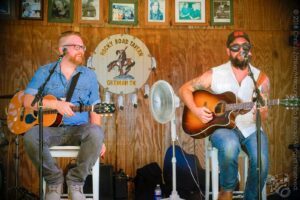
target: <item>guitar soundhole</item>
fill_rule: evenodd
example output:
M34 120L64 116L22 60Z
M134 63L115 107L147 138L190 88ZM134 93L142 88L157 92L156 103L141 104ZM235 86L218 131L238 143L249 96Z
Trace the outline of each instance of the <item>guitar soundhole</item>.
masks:
M218 115L219 116L224 114L225 110L225 104L226 106L225 102L220 102L216 105L215 110L215 115Z
M25 120L26 123L29 124L33 123L35 121L35 117L31 114L27 114L29 115L26 115Z

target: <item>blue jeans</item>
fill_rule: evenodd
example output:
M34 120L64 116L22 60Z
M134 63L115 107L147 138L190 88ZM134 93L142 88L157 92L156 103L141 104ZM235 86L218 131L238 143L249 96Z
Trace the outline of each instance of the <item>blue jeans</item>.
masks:
M83 185L85 180L98 158L99 157L103 141L104 135L101 127L91 124L84 124L86 125L74 126L52 127L44 127L43 132L43 175L47 183L51 185L56 185L64 182L63 172L57 165L55 161L50 154L49 147L54 146L63 145L67 146L68 145L80 146L80 148L77 159L76 163L76 167L69 170L66 176L66 180L68 185ZM40 163L39 158L39 127L35 126L27 132L24 136L24 144L26 151L33 163L38 169Z
M239 152L243 149L247 154L249 158L249 171L246 185L244 195L244 200L251 200L258 199L257 188L257 141L256 132L245 138L242 134L237 128L233 129L220 128L215 131L210 137L211 143L212 141L212 146L218 149L218 157L220 172L220 185L222 190L227 191L233 191L235 188L238 181L238 158ZM264 185L267 177L268 171L268 142L266 134L263 132L261 132L261 173L261 192Z

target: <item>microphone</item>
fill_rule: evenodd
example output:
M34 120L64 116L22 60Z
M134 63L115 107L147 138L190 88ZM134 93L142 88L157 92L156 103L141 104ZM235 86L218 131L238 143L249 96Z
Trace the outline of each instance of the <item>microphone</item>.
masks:
M249 55L249 51L242 50L240 53L240 54L244 59L248 59Z
M59 59L59 63L61 61L63 57L67 54L67 49L65 46L62 50L63 52L64 53L60 55L58 61Z
M60 56L64 57L67 53L67 48L65 46L63 49L63 54Z
M251 54L249 50L242 50L240 53L241 57L243 58L245 63L248 63L249 62L251 58Z

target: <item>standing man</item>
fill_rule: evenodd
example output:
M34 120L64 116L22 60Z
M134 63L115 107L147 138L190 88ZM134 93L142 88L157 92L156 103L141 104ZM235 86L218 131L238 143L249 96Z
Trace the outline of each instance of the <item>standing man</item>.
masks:
M100 154L105 154L105 146L103 143L104 134L101 127L101 119L100 115L93 112L73 112L71 106L88 105L94 105L100 102L99 93L99 87L95 73L86 67L82 66L84 59L84 53L86 48L79 32L68 31L61 34L58 41L59 51L64 56L58 65L54 62L41 67L37 70L25 91L24 106L37 110L37 104L31 106L35 95L36 95L40 86L44 83L52 69L56 67L51 77L45 87L42 95L54 95L58 100L53 100L43 99L43 107L57 110L62 116L63 123L58 127L44 127L43 132L44 145L43 152L43 175L47 183L46 200L59 200L62 190L62 186L64 179L62 170L59 168L50 154L49 147L59 145L79 145L80 149L75 167L69 170L66 176L66 180L68 187L69 198L73 200L81 200L85 199L83 192L84 181L91 170ZM39 127L35 126L24 135L25 149L37 169L40 163L39 158ZM72 79L78 72L80 75L69 103L65 101Z
M228 36L227 43L227 47L226 51L229 58L228 62L219 66L215 67L196 78L184 84L179 90L179 95L187 107L204 123L210 122L214 118L214 113L206 107L197 107L193 98L193 92L200 89L209 90L217 94L223 93L228 91L232 92L240 99L245 102L252 101L254 96L254 83L248 74L250 67L257 81L259 76L262 77L258 82L259 88L263 97L268 99L270 88L270 83L267 76L260 76L260 70L250 64L248 59L246 59L245 52L251 54L250 50L251 46L249 37L245 32L239 31L234 31ZM257 140L255 118L256 109L252 107L252 110L245 114L237 116L235 120L236 127L232 129L224 128L219 128L214 131L210 137L212 146L218 149L218 157L220 172L220 185L221 189L218 200L232 199L232 193L235 188L238 181L237 177L238 173L238 158L239 152L243 149L247 154L250 160L249 171L244 196L244 200L251 200L258 199L257 188L257 183L258 179L256 170L257 166ZM262 167L261 172L262 188L264 185L268 172L268 140L266 135L262 130L261 135L261 147L262 151L261 155ZM260 110L263 121L267 116L267 108L263 106Z

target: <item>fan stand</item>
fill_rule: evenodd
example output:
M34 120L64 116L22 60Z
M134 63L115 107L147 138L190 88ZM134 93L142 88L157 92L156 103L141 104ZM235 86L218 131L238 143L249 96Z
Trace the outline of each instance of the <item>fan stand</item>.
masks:
M150 99L150 110L152 114L156 121L162 124L169 122L171 123L171 128L172 150L172 191L170 197L165 199L176 200L181 200L177 192L176 187L176 164L175 147L175 143L177 138L176 131L176 124L175 111L178 106L179 108L179 98L175 95L173 90L170 84L163 80L159 80L151 86Z
M176 162L175 147L176 137L177 139L176 130L176 123L175 114L174 114L171 120L171 130L172 148L172 191L170 197L166 199L175 200L181 200L181 199L178 194L176 188Z

